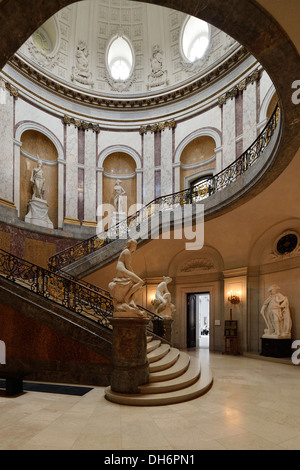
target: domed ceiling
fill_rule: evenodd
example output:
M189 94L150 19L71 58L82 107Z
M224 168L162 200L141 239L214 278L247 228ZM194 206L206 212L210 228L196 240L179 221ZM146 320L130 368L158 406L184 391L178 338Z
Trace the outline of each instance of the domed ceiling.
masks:
M243 58L248 53L227 34L208 24L177 11L144 3L124 0L88 0L73 4L61 10L38 29L17 52L13 62L26 72L30 71L32 78L47 77L47 84L58 83L67 88L92 95L130 97L160 94L186 85L204 76L218 76Z

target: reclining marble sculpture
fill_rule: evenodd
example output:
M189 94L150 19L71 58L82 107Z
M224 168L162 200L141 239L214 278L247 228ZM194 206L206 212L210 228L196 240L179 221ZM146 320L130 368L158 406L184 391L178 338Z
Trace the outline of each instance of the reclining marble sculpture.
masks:
M108 286L109 291L113 300L114 311L113 316L116 317L146 317L146 313L137 306L135 301L145 282L134 273L131 264L131 255L136 250L137 244L136 240L128 240L125 247L122 251L120 255L117 263L115 276Z
M162 282L157 286L156 293L154 301L154 312L158 315L163 318L172 318L173 314L175 311L175 306L171 302L171 295L169 291L167 286L172 280L169 276L164 276Z
M262 337L269 338L287 339L291 338L291 331L292 323L290 311L288 298L280 293L279 292L279 288L276 284L269 287L268 291L270 294L264 302L261 310L261 314L263 317L267 327L264 331Z

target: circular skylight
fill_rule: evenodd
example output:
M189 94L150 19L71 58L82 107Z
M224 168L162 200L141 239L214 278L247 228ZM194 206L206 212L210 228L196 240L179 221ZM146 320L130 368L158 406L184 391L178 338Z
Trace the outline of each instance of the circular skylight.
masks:
M209 41L209 29L208 24L204 21L194 17L190 17L186 23L184 27L182 38L182 48L184 55L189 62L195 62L203 57L208 47Z
M122 37L118 37L112 41L109 47L108 52L107 61L108 59L108 67L111 75L114 80L120 81L124 81L128 79L130 75L132 70L133 60L133 53L128 41Z

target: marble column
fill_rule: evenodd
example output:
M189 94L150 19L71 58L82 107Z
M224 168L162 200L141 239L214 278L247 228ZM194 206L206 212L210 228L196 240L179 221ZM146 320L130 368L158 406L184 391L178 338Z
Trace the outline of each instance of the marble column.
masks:
M143 170L144 168L143 183L143 204L145 205L150 202L155 198L155 184L154 175L155 171L154 152L154 134L148 131L144 136L144 163Z
M96 218L96 152L96 134L91 130L87 130L89 131L85 131L85 171L84 176L85 180L84 187L84 221L89 222L95 222Z
M1 124L0 131L1 146L0 155L0 189L1 187L0 197L8 201L12 202L14 198L13 190L14 184L14 178L13 171L14 173L13 150L14 150L13 139L14 134L13 129L14 120L13 119L14 99L6 89L5 92L5 104L0 104L0 120Z
M161 195L171 194L173 191L172 165L172 129L166 128L161 132Z
M67 127L66 150L66 189L65 187L66 195L66 208L65 217L69 223L75 222L74 223L78 222L78 129L72 125Z
M235 126L235 98L232 99L228 99L226 103L223 106L223 169L229 165L235 160L236 156L236 150L235 139L236 135Z
M244 151L256 140L257 136L257 130L256 107L256 89L257 85L255 81L253 84L249 84L243 92L243 143Z

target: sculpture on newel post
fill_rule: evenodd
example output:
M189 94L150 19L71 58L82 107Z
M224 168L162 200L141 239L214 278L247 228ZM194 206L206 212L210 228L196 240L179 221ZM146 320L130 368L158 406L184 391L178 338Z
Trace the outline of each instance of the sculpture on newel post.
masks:
M279 357L290 356L291 354L290 346L291 342L291 334L292 322L288 298L279 292L280 288L276 285L273 285L268 288L269 295L264 302L260 312L265 322L266 327L262 336L262 342L263 348L262 355L265 355Z
M131 256L136 250L137 244L136 240L128 240L117 261L116 272L115 276L108 286L113 302L114 311L111 319L111 323L113 327L113 368L111 378L111 389L116 392L123 393L139 393L139 385L146 384L149 380L149 367L147 355L147 341L146 328L149 320L146 313L136 305L136 299L144 285L144 281L137 275L134 272L131 265Z
M159 318L152 320L154 329L154 332L164 337L167 341L171 342L171 325L173 321L173 315L175 311L175 307L171 300L171 293L169 292L168 285L173 279L165 275L162 282L157 286L154 302L153 301L154 312Z
M136 240L128 240L119 257L116 268L116 274L114 279L110 282L108 287L113 300L114 310L113 317L139 317L137 318L146 317L146 313L138 308L135 301L145 282L134 273L131 264L131 256L136 250L137 244Z

